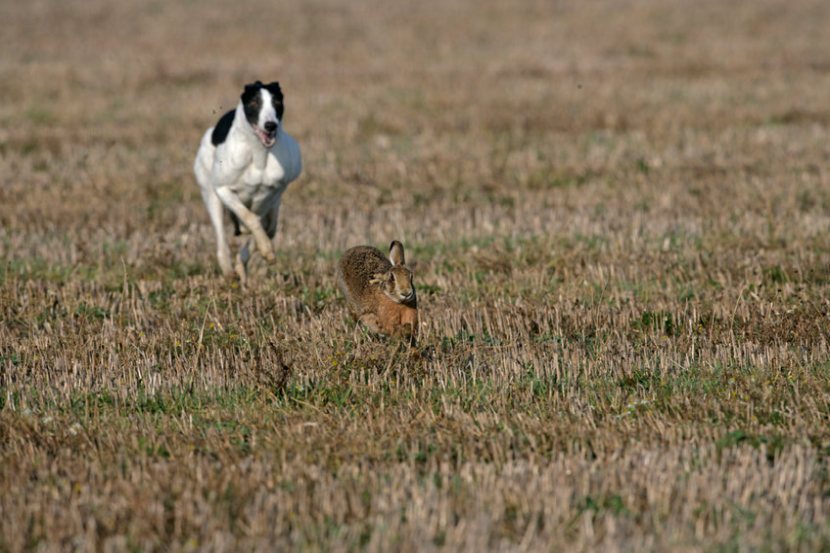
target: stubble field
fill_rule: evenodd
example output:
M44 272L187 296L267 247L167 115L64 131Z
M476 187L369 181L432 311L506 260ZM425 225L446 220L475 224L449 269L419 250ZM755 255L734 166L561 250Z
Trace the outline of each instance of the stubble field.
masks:
M830 549L830 101L830 4L824 1L692 2L646 0L582 2L279 2L37 0L0 3L0 402L0 551L40 550L561 551L814 551ZM279 79L286 94L286 128L302 145L306 172L284 195L275 264L253 260L251 290L244 292L218 275L212 231L190 168L200 136L238 97L243 82ZM401 238L414 269L423 319L417 351L367 336L350 321L335 286L334 266L341 251L363 242L383 247Z

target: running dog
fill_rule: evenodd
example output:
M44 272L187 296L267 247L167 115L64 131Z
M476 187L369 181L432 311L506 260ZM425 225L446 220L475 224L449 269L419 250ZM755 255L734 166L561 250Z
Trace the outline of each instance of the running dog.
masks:
M226 210L229 214L236 234L250 233L261 255L270 262L275 258L272 241L276 233L281 197L289 183L297 179L302 170L301 152L297 141L283 130L284 97L278 82L267 84L258 81L245 86L236 109L227 112L203 135L194 165L194 171L216 235L218 263L224 276L231 276L235 270L243 286L247 283L247 265L250 258L250 240L245 240L232 267L230 249L225 234L223 217Z

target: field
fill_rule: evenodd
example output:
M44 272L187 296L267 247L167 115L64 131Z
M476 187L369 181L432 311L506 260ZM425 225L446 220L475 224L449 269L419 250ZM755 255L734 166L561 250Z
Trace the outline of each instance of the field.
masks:
M341 2L330 0L272 2L33 0L0 4L0 407L0 551L724 551L827 551L830 540L830 2L682 0ZM275 263L253 259L250 291L219 277L212 231L190 168L200 136L238 98L243 82L279 79L286 94L286 128L302 145L306 171L284 195ZM415 272L423 322L417 349L367 335L349 319L334 280L334 265L345 248L366 242L383 248L401 238Z

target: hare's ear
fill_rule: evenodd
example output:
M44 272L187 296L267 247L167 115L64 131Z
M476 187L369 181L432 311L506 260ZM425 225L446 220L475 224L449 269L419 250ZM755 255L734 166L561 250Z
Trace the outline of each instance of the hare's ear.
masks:
M373 274L369 281L369 284L376 285L383 284L388 281L388 273L377 273Z
M399 241L395 240L390 243L390 249L389 258L393 266L400 266L405 265L405 260L404 249L403 244Z

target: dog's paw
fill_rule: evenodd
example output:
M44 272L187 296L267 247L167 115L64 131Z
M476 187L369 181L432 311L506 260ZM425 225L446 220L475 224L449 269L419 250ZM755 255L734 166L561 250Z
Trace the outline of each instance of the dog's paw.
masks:
M233 275L234 273L233 265L231 259L230 251L226 249L220 249L217 253L217 259L222 273L225 277Z
M223 277L228 278L236 277L236 273L230 261L226 264L220 262L220 270Z
M267 246L262 244L258 244L258 249L260 253L264 259L270 262L275 260L275 255L273 250L273 246L269 243L267 243Z
M248 280L247 268L245 266L241 261L237 261L235 268L236 277L238 278L240 285L243 289L247 288Z

